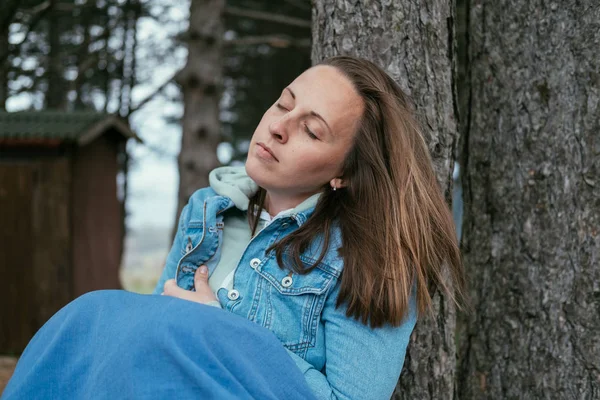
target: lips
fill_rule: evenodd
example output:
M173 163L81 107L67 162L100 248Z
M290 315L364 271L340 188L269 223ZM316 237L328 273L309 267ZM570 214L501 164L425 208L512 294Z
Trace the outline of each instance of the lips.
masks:
M261 142L258 142L257 145L261 147L265 150L278 162L280 161L278 159L269 147L265 144Z

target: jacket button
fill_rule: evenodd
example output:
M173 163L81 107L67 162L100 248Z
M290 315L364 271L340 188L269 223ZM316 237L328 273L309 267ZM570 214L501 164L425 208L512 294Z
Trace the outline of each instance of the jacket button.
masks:
M288 276L287 276L283 278L281 282L282 286L287 288L291 286L293 282L292 278Z
M233 289L229 291L227 297L231 300L237 300L239 297L239 291L234 289Z
M253 258L250 262L250 266L254 269L256 269L260 263L262 261L258 258Z

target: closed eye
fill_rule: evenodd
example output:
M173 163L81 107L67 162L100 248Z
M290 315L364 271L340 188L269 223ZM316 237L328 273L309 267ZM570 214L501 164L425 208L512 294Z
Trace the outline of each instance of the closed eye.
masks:
M319 138L308 128L307 124L304 124L304 129L305 131L311 139L316 140Z
M279 103L276 103L276 107L281 110L289 112L290 111Z

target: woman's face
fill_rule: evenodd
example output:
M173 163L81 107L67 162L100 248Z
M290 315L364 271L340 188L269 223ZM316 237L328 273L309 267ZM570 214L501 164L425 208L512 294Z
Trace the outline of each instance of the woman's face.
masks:
M284 89L279 99L264 114L252 137L246 164L246 172L257 184L272 193L293 198L307 197L321 190L322 186L341 175L344 160L353 143L353 138L363 111L363 102L348 79L331 66L316 66L303 73Z

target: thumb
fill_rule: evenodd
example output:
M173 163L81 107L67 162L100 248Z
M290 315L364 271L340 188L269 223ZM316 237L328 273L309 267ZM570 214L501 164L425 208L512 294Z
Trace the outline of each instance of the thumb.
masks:
M208 283L208 269L205 265L201 265L196 271L194 277L194 281L196 289L197 291L199 287L201 285L207 285Z

